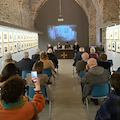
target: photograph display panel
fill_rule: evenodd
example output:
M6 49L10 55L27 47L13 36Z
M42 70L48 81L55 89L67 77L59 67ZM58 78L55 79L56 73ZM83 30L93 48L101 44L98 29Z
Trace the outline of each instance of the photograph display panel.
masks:
M108 50L111 51L112 46L111 41L108 41Z
M3 42L8 42L8 32L3 32Z
M21 41L24 41L24 34L21 34Z
M5 46L3 47L4 51L4 54L8 52L9 52L8 44L2 46Z
M113 34L113 30L110 30L110 39L113 40L114 38Z
M114 31L114 39L118 40L119 38L119 30L117 29L115 30Z
M116 49L116 42L114 41L112 41L112 51L115 51Z
M120 41L117 41L116 44L116 52L119 53L120 53Z
M14 43L14 53L16 53L18 49L17 47L17 43Z
M106 39L108 39L109 41L110 36L110 32L108 31L106 31Z
M21 50L24 50L24 43L22 41L21 46Z
M21 35L22 34L18 33L18 41L21 41Z
M18 38L17 37L17 33L14 33L14 41L16 42Z
M21 46L20 42L18 43L17 44L18 52L22 51L21 50Z
M9 32L9 42L13 42L13 33L11 32Z
M3 55L3 47L4 46L0 45L0 57L4 56Z
M4 42L3 41L3 34L1 30L0 32L0 43Z
M10 53L14 53L13 44L11 44L13 43L9 44L9 49Z

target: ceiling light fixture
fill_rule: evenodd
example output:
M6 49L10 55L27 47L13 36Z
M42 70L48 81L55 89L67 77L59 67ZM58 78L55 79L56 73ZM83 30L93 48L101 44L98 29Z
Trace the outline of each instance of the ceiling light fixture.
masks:
M62 14L61 1L62 0L59 0L59 13L60 11L58 19L59 22L64 21Z

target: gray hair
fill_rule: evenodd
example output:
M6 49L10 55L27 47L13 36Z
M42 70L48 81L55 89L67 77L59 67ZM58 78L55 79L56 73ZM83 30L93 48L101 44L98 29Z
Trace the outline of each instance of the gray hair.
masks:
M48 53L52 53L52 49L50 47L47 52Z
M90 49L90 53L95 53L96 51L94 47L91 47Z
M85 51L83 47L80 47L79 50L80 52L84 52Z
M40 54L40 49L38 47L35 51L35 54Z
M6 52L8 53L5 53L4 57L6 58L4 59L12 59L12 54L10 52Z
M91 66L96 66L97 64L97 60L94 58L90 58L87 63Z
M28 58L29 56L29 52L27 51L26 50L23 54L23 58Z
M89 54L86 52L81 55L83 56L81 56L84 61L87 62L89 58Z

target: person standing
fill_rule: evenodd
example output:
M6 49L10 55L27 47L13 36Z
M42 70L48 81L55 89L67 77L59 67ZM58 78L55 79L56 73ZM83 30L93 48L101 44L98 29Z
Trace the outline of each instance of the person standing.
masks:
M61 46L60 42L58 42L57 47L57 49L62 49L62 44Z
M66 42L65 49L70 48L71 48L69 42Z
M53 46L49 43L47 45L47 51L50 47L53 51Z
M78 52L80 47L79 48L78 42L75 42L74 46L73 47L74 51L77 53Z

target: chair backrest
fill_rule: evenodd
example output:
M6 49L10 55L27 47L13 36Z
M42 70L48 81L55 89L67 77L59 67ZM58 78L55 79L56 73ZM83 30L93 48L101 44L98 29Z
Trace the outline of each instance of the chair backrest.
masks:
M43 69L42 74L47 74L49 78L50 77L52 76L52 73L51 68L45 68L47 69Z
M120 74L120 66L117 70L117 72L119 72Z
M108 63L109 61L112 67L113 65L113 60L108 60Z
M35 94L34 87L32 87L28 86L28 96L31 98L33 98L34 94ZM41 90L44 97L47 97L47 94L45 85L41 85Z
M107 96L107 92L108 94L110 90L110 84L108 83L104 84L100 84L94 85L92 91L91 92L91 96L94 97L103 97Z
M25 78L26 78L26 74L29 73L31 73L31 70L23 70L22 73L22 77Z
M79 71L78 76L82 78L84 71Z

